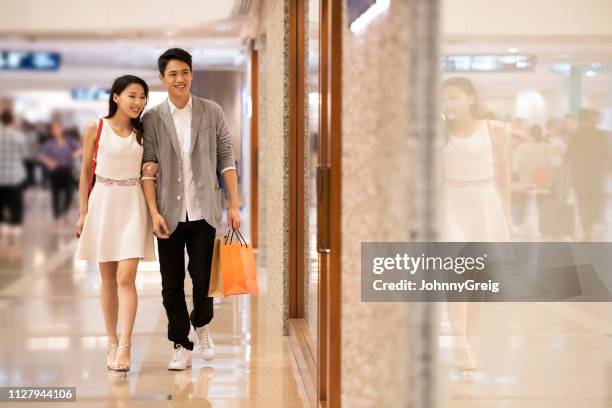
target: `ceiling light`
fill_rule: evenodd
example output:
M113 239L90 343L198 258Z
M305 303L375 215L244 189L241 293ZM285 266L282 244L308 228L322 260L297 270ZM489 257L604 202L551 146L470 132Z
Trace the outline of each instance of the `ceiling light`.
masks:
M368 25L379 15L386 11L389 7L390 0L376 0L376 2L370 6L367 10L351 23L350 30L354 33L359 33L363 32Z

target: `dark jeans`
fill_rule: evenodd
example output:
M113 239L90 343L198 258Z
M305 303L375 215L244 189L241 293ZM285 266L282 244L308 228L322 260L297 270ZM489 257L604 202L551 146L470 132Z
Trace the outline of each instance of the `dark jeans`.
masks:
M52 200L52 205L54 218L57 219L64 215L69 209L71 205L74 192L74 183L71 169L67 168L58 168L50 173Z
M16 186L0 186L0 222L6 223L15 226L21 226L23 219L23 194L21 185ZM7 210L8 212L8 216L4 215Z
M35 161L31 159L25 159L24 162L27 177L25 182L24 183L24 188L28 188L32 186L36 185L35 169L36 169L38 163Z
M174 232L166 239L158 239L158 247L160 267L162 279L162 297L168 320L168 339L176 345L181 345L187 349L192 350L194 345L188 338L190 324L197 328L207 324L213 319L213 298L207 296L209 288L211 264L216 230L204 220L180 222ZM186 246L189 259L187 268L193 284L193 311L189 315L185 299L184 285L185 273L185 259L184 252Z

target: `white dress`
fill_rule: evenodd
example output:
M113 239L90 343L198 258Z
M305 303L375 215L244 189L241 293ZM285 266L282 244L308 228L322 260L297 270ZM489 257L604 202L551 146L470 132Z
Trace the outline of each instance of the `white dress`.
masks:
M444 173L444 221L442 237L442 241L477 242L506 242L511 240L499 193L495 185L492 144L487 123L484 119L481 124L474 133L467 138L461 138L450 136L448 142L442 150L442 158Z
M88 202L88 211L77 247L77 258L99 262L116 261L133 258L138 258L145 261L155 261L155 255L152 225L140 181L143 147L137 143L135 132L125 138L116 134L104 118L98 148L96 171L96 180Z

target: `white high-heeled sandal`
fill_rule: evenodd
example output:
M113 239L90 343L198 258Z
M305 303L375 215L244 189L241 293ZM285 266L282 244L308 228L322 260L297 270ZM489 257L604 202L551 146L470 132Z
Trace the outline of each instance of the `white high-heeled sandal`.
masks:
M124 372L128 372L130 369L130 363L126 364L121 364L121 365L117 363L117 359L121 350L127 350L130 348L131 344L119 344L117 348L117 352L114 366L114 370L117 371ZM131 357L130 355L130 359L131 361Z
M476 370L477 366L477 362L473 353L471 345L469 341L459 342L455 347L455 361L456 367L460 370L465 371L469 371Z
M114 370L114 365L116 358L116 352L118 345L116 344L108 344L107 349L107 369L110 370ZM111 354L114 350L115 351L115 355L111 358Z

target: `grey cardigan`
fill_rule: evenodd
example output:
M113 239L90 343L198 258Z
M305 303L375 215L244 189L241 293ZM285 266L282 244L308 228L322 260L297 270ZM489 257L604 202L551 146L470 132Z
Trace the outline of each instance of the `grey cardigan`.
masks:
M190 219L203 219L216 229L220 226L222 206L221 192L217 178L217 170L236 166L229 130L221 107L216 102L192 96L191 159L193 179L197 188L193 210L194 214L188 214ZM144 133L144 145L143 162L156 162L160 164L157 180L156 190L158 210L164 218L171 233L176 229L181 215L181 202L185 197L183 184L180 180L182 176L181 158L178 140L168 101L166 100L145 113L142 118Z

